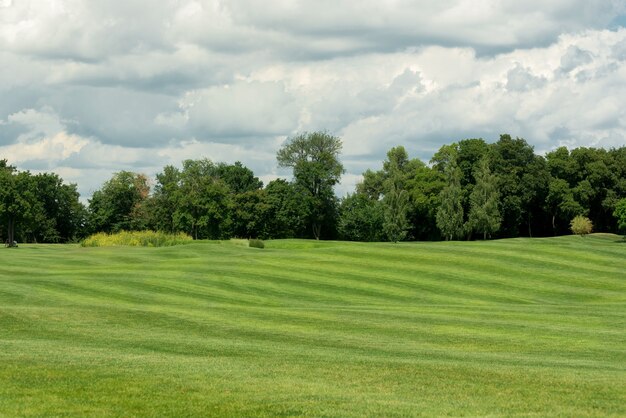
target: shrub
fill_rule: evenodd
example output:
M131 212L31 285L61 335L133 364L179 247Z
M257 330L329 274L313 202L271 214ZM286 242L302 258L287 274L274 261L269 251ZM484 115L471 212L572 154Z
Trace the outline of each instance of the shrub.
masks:
M250 239L248 243L249 247L260 248L264 248L264 243L262 240L258 239Z
M90 236L81 241L81 246L86 247L128 246L138 246L155 247L170 246L189 243L193 241L192 237L183 233L172 234L163 232L147 231L121 231L114 234L98 233Z
M570 223L572 232L578 235L583 236L592 232L593 225L590 219L586 217L579 215L574 218Z
M624 234L624 238L626 241L626 198L623 198L618 201L613 216L616 218L618 226L618 231Z

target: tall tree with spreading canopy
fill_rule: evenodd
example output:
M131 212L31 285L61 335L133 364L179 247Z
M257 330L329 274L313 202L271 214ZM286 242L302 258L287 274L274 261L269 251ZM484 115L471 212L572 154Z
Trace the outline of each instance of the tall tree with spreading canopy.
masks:
M294 182L307 194L311 202L310 219L310 225L314 239L319 239L322 235L324 225L334 220L337 203L333 188L339 181L344 171L343 166L339 160L339 156L342 148L342 143L339 138L324 132L314 132L312 133L302 133L290 138L286 142L279 150L277 154L277 159L279 167L290 167L293 171Z

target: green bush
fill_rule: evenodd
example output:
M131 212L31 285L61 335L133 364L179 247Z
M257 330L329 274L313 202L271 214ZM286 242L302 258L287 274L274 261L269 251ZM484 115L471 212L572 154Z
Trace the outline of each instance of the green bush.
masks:
M258 239L251 239L248 241L248 245L249 247L260 248L264 248L264 243L262 240Z
M86 247L130 246L160 247L177 245L189 243L193 241L192 237L186 234L182 233L171 234L169 233L146 230L147 231L121 231L114 234L98 233L90 236L81 241L81 246Z
M626 198L623 198L618 201L613 216L616 218L618 226L618 231L624 234L624 240L626 240Z
M592 232L593 226L592 222L589 218L579 215L574 218L570 224L572 233L583 236Z

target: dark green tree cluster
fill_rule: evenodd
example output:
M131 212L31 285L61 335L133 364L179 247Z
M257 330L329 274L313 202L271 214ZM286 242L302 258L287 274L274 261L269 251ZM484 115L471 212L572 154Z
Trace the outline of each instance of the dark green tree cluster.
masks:
M488 144L482 139L468 139L442 146L434 155L429 166L416 159L410 159L403 147L391 148L380 171L367 170L355 193L343 199L340 206L339 234L341 238L353 240L426 240L558 235L570 233L570 222L577 215L588 217L593 223L595 231L618 232L624 204L619 202L626 198L626 147L608 150L591 148L579 148L569 151L565 148L559 148L543 156L536 155L533 148L523 139L502 135L496 143ZM406 217L398 216L397 196L405 192L406 200L401 206Z
M293 169L293 182L279 179L272 181L265 187L252 171L238 162L234 164L216 163L206 159L184 161L181 168L166 166L156 177L156 183L151 194L147 178L143 175L124 171L117 173L95 193L89 203L89 225L91 232L116 232L120 230L152 229L169 232L186 232L196 239L222 239L232 237L261 238L330 238L335 236L338 216L338 201L333 190L344 170L339 160L341 140L325 132L302 133L289 139L277 153L278 165Z
M207 159L183 161L181 168L166 166L156 177L156 182L151 193L147 178L143 175L124 171L117 173L96 192L90 201L88 223L91 232L116 232L122 230L137 230L150 229L168 232L184 232L197 239L223 239L231 237L285 238L306 236L305 232L311 209L297 186L280 179L272 181L265 187L252 171L238 162L234 164L215 163Z
M571 221L578 216L588 218L598 232L626 232L626 147L615 149L577 148L570 151L563 147L539 157L524 139L502 135L496 143L488 144L482 139L467 139L441 147L433 156L429 165L410 157L403 146L391 148L379 171L367 170L353 193L339 200L333 191L345 169L339 159L342 146L340 139L325 132L302 133L288 139L277 153L278 166L292 169L292 181L277 179L264 186L251 170L240 163L216 163L206 159L184 161L181 167L167 166L157 175L154 184L144 175L127 171L116 172L91 198L87 210L81 205L75 185L67 185L55 174L33 174L19 171L0 160L0 232L4 241L66 242L90 233L149 229L170 232L185 232L196 239L255 238L305 238L374 241L481 239L504 237L560 235L570 233Z
M5 245L12 246L14 242L65 242L72 241L81 237L83 233L85 224L85 208L79 201L79 195L75 184L65 184L59 176L53 173L32 174L28 171L18 171L15 167L8 165L7 160L0 160L0 235Z

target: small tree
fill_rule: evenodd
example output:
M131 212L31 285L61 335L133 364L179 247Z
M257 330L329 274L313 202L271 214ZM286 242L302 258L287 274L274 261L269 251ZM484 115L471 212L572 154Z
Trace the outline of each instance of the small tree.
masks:
M624 234L624 238L626 241L626 198L622 198L622 199L618 201L613 215L617 220L618 227L618 231Z
M462 234L464 229L463 220L464 215L462 203L462 190L460 182L461 172L454 159L447 165L444 172L447 180L447 185L441 192L439 196L441 203L436 215L436 224L446 241L454 239L458 237Z
M397 242L405 239L409 225L407 218L407 215L409 207L409 200L408 193L404 190L400 190L393 186L391 191L386 194L383 200L384 208L384 216L383 229L388 239L392 242Z
M571 229L573 233L581 236L582 237L592 232L593 225L590 219L584 216L578 215L571 222Z
M468 224L470 230L482 233L485 241L487 236L495 232L500 228L501 218L498 207L499 201L499 194L497 190L497 180L496 176L492 174L489 168L487 159L483 158L475 174L476 180L476 184L471 193L470 198L470 210Z

